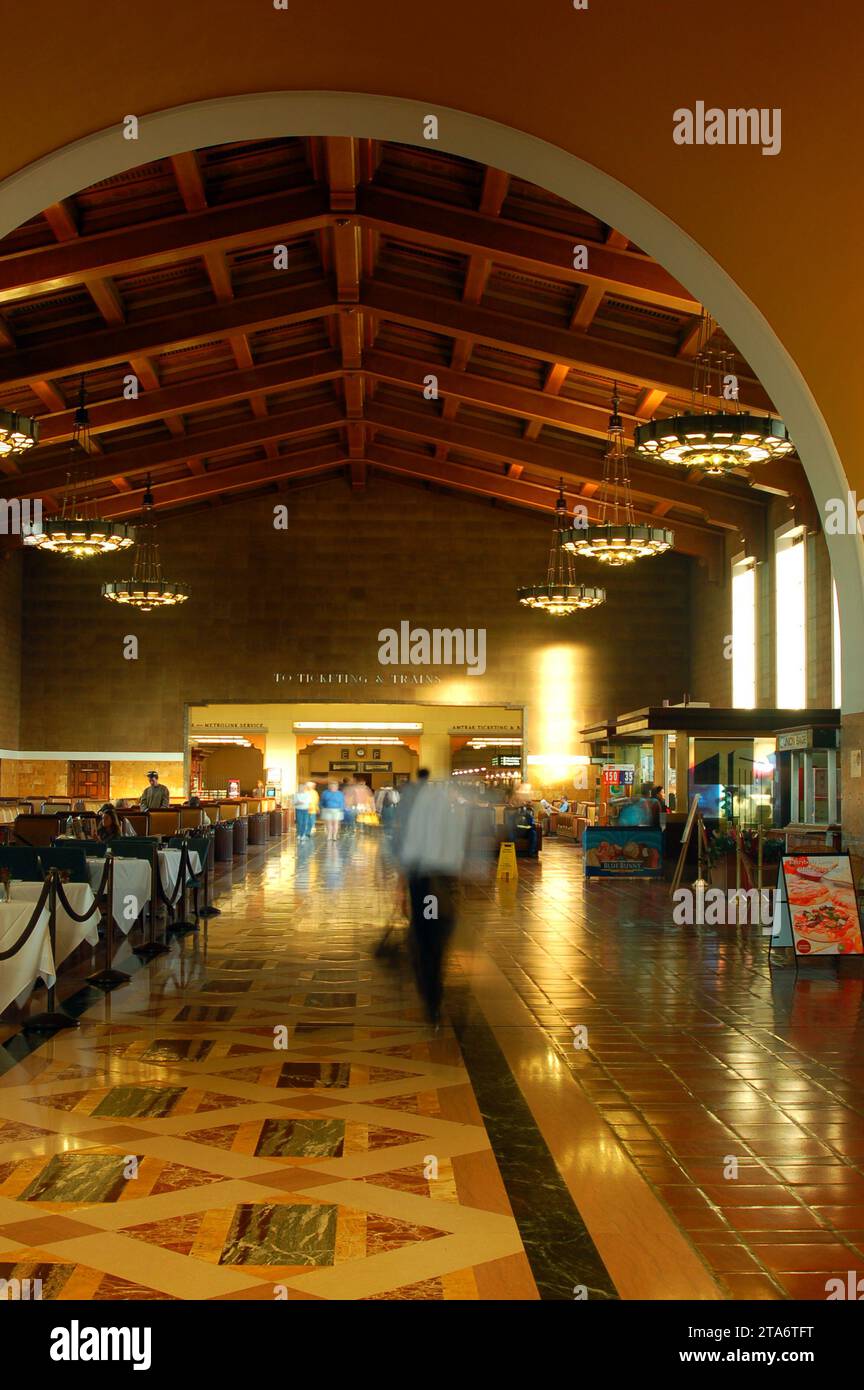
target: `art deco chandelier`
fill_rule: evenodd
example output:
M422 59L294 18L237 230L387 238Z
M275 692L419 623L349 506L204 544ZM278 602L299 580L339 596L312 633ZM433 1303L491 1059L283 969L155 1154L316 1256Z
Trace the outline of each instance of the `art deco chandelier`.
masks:
M133 607L142 612L179 605L185 602L189 596L187 586L162 579L160 556L155 524L151 519L154 505L149 474L142 504L144 514L136 546L133 578L102 584L102 593L105 598L116 603Z
M5 410L0 410L0 457L23 454L38 442L38 422L28 417Z
M635 432L635 450L646 459L658 459L670 464L702 469L708 474L719 475L788 455L794 447L783 422L773 417L756 415L739 408L737 382L733 369L732 355L725 351L713 352L709 346L717 325L703 310L700 326L699 344L694 367L692 412L640 425Z
M636 523L627 464L627 448L616 385L613 389L612 413L609 420L607 452L604 461L604 477L598 500L600 507L600 521L596 524L573 528L566 532L563 541L565 549L586 558L596 559L613 566L629 564L640 558L658 555L670 549L674 542L673 531Z
M83 380L75 414L69 468L59 514L45 519L23 538L23 543L41 550L78 559L108 554L129 548L134 542L134 529L124 523L99 518L96 514L96 503L86 497L90 480L87 473L90 450L90 427Z
M563 542L568 530L567 508L562 478L559 487L559 495L555 505L555 518L545 583L517 589L517 595L522 605L543 611L554 616L567 616L576 611L589 609L604 603L606 595L602 588L592 588L576 582L573 567L573 555L564 548Z

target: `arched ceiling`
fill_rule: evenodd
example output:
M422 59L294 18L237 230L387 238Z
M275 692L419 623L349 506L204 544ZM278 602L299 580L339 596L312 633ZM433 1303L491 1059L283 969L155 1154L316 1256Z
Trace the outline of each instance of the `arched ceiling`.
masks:
M0 497L42 496L49 510L65 484L79 381L86 382L92 429L90 469L100 514L121 519L140 512L146 474L152 475L157 508L175 511L288 488L339 472L361 489L372 471L532 509L551 510L561 476L570 498L596 513L612 381L618 381L628 437L642 420L675 413L689 403L700 306L661 266L591 214L495 169L434 151L375 141L327 137L215 146L134 168L51 207L0 242L0 406L40 417L41 444L22 461L4 460ZM811 494L797 460L769 465L754 476L707 482L634 460L631 472L637 516L675 527L677 549L714 562L729 531L759 550L771 493L791 493L806 509ZM720 330L713 345L732 354L743 405L770 412L772 401ZM575 246L587 247L587 268L573 268ZM429 375L437 379L437 400L423 397ZM274 265L276 246L285 246L284 269ZM138 380L138 398L127 399L130 375Z

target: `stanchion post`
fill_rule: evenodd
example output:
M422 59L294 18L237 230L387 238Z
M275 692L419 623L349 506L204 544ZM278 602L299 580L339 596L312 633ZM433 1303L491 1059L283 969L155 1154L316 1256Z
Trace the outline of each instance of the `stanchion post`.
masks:
M763 828L760 823L757 833L757 887L760 903L763 884Z
M134 954L146 960L168 952L170 948L164 943L156 940L156 918L158 906L158 877L159 871L158 848L154 843L151 853L151 875L150 920L149 939L138 947L133 949Z
M56 927L58 870L52 867L48 872L49 888L49 937L55 983L49 986L47 992L47 1010L29 1018L22 1025L23 1031L54 1031L62 1029L79 1027L79 1021L56 1009L56 973L58 969L56 958Z
M221 910L214 906L212 902L212 890L215 877L215 828L209 839L207 862L205 866L205 906L199 910L199 916L206 918L221 915Z
M179 870L179 893L175 901L179 901L181 913L185 913L186 883L187 879L188 849L185 840L181 846L181 858ZM180 921L172 921L165 930L177 933L195 932L199 929L197 924L181 916Z
M126 973L112 968L113 951L114 893L115 860L110 846L106 849L107 871L107 904L105 928L105 966L102 970L89 977L87 982L94 986L108 991L118 986L129 982L131 977Z

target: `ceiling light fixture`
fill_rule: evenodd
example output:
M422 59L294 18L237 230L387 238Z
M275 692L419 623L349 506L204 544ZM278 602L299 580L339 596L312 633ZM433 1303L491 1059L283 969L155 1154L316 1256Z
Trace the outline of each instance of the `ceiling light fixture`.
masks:
M563 542L565 549L586 558L596 559L612 566L621 566L642 558L663 554L674 545L674 533L670 530L636 523L627 463L627 448L616 383L613 389L612 411L608 428L608 447L604 460L604 477L598 500L600 508L600 520L597 524L577 526L568 531Z
M563 542L568 532L568 521L563 479L560 479L559 494L555 504L555 517L548 561L546 583L517 589L517 596L522 605L543 611L554 616L567 616L577 611L590 609L603 603L606 597L605 590L598 588L592 588L576 582L572 554L564 548Z
M39 428L37 420L3 409L0 412L0 457L22 454L38 443Z
M155 506L148 474L142 507L144 515L141 530L142 534L136 544L133 578L102 584L102 593L105 598L116 603L136 608L140 613L181 604L189 598L187 586L163 580L155 523L151 518Z
M78 404L75 413L68 472L59 514L45 519L33 526L29 534L23 537L23 544L44 551L79 559L109 554L132 547L135 537L134 529L126 524L96 517L96 501L87 498L88 488L92 486L92 478L88 473L91 447L89 416L87 409L84 381L82 377Z
M700 323L698 348L695 360L691 412L640 425L635 432L635 450L646 459L658 459L669 464L702 469L710 475L721 475L790 454L794 446L782 421L769 415L755 415L739 408L737 377L734 372L732 354L724 350L715 353L709 347L716 328L714 320L703 310Z

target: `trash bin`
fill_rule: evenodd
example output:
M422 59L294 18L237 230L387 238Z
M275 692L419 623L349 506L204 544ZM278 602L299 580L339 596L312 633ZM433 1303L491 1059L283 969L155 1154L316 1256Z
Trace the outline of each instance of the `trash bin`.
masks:
M214 845L215 852L214 857L216 862L225 862L233 860L234 850L234 829L235 821L218 821L215 826Z

